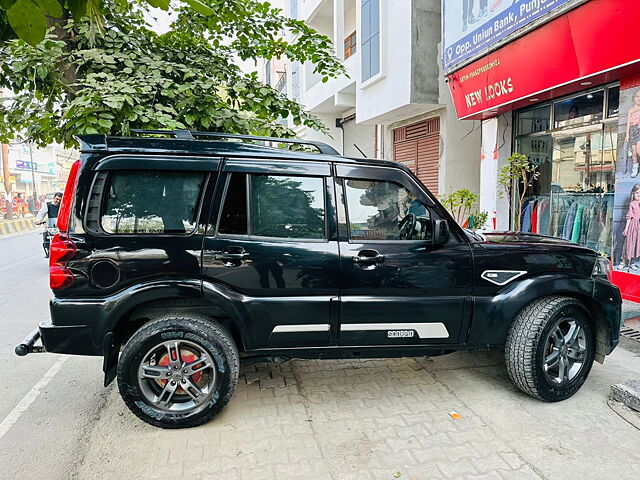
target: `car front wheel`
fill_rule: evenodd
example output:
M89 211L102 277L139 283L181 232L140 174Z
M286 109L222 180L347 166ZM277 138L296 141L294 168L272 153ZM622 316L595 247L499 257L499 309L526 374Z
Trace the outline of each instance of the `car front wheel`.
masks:
M578 301L572 298L559 296L551 296L534 301L522 310L512 325L507 338L505 351L507 370L510 378L521 390L544 401L553 402L568 398L578 391L585 381L591 369L595 354L595 345L593 329L587 313Z
M231 398L237 382L239 367L239 355L232 337L221 325L208 318L174 315L151 321L135 333L126 344L119 360L117 373L119 391L128 408L136 415L149 424L164 428L178 428L193 427L205 423L218 414Z

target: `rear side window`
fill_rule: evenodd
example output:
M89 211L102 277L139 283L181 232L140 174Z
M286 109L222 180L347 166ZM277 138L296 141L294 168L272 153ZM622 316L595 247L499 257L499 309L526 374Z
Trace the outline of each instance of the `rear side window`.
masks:
M300 239L325 239L325 193L324 178L319 177L268 175L233 173L230 180L218 230L222 234L231 234ZM249 186L249 195L246 194Z
M201 172L147 171L115 171L110 174L105 193L105 197L101 214L101 225L105 232L115 234L187 234L193 232L196 227L199 201L206 174Z

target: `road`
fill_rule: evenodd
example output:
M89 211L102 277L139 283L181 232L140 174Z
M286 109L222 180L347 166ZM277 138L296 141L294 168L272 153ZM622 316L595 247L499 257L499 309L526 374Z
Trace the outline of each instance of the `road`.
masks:
M101 362L100 358L36 354L18 358L14 353L14 347L41 321L48 319L48 301L51 295L48 284L48 262L43 256L39 232L9 237L0 237L0 364L4 366L0 374L0 460L0 479L67 479L75 477L75 469L86 448L88 436L108 392L102 387Z
M242 368L235 395L220 416L206 425L188 430L161 430L143 423L127 410L114 385L103 389L100 358L38 354L16 357L12 349L48 314L49 291L46 260L42 257L39 234L35 233L0 239L0 365L5 366L0 372L0 480L91 480L175 478L241 480L345 480L524 479L543 480L571 478L637 480L640 469L640 415L627 413L627 421L611 409L606 400L611 384L640 378L640 356L619 347L602 365L595 364L587 382L577 394L565 401L548 405L521 393L508 381L502 352L462 352L428 359L296 360L279 366L261 364Z

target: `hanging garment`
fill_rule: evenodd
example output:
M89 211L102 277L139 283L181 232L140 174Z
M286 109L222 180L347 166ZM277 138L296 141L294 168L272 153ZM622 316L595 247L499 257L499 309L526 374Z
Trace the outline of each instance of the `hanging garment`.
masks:
M607 204L607 208L604 212L604 224L602 232L599 238L599 249L600 249L610 254L610 251L612 243L612 234L611 236L612 228L612 215L613 211L610 205Z
M537 233L538 212L540 203L536 203L532 211L531 218L531 227L530 232L533 233Z
M537 230L539 234L544 235L549 235L550 215L550 205L549 201L545 199L542 204L542 206L538 215L538 226Z
M534 200L529 200L523 210L521 221L521 225L520 232L531 232L531 215L534 207L536 203Z
M566 216L565 221L563 224L563 233L562 238L566 240L571 240L572 233L578 205L575 201L569 209Z
M582 222L582 217L584 209L584 205L578 205L576 210L571 237L570 239L572 243L578 243L580 237Z
M589 224L586 236L586 244L593 244L597 245L604 226L602 219L603 204L599 203L592 208L590 215Z

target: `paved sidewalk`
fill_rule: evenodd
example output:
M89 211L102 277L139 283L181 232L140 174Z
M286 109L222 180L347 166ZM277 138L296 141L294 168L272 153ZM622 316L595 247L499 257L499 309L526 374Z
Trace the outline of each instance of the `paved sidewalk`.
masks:
M280 367L261 365L243 369L236 393L223 413L207 425L193 429L173 431L154 428L142 423L127 410L113 386L101 416L91 436L88 451L76 474L79 479L143 478L173 478L241 480L279 479L354 479L468 479L637 479L640 468L640 432L615 414L606 404L610 385L640 376L640 357L619 348L603 365L596 364L585 386L570 400L548 405L518 392L509 382L501 352L462 352L430 359L397 359L346 361L324 360L292 361ZM452 410L462 415L458 420L449 416Z

